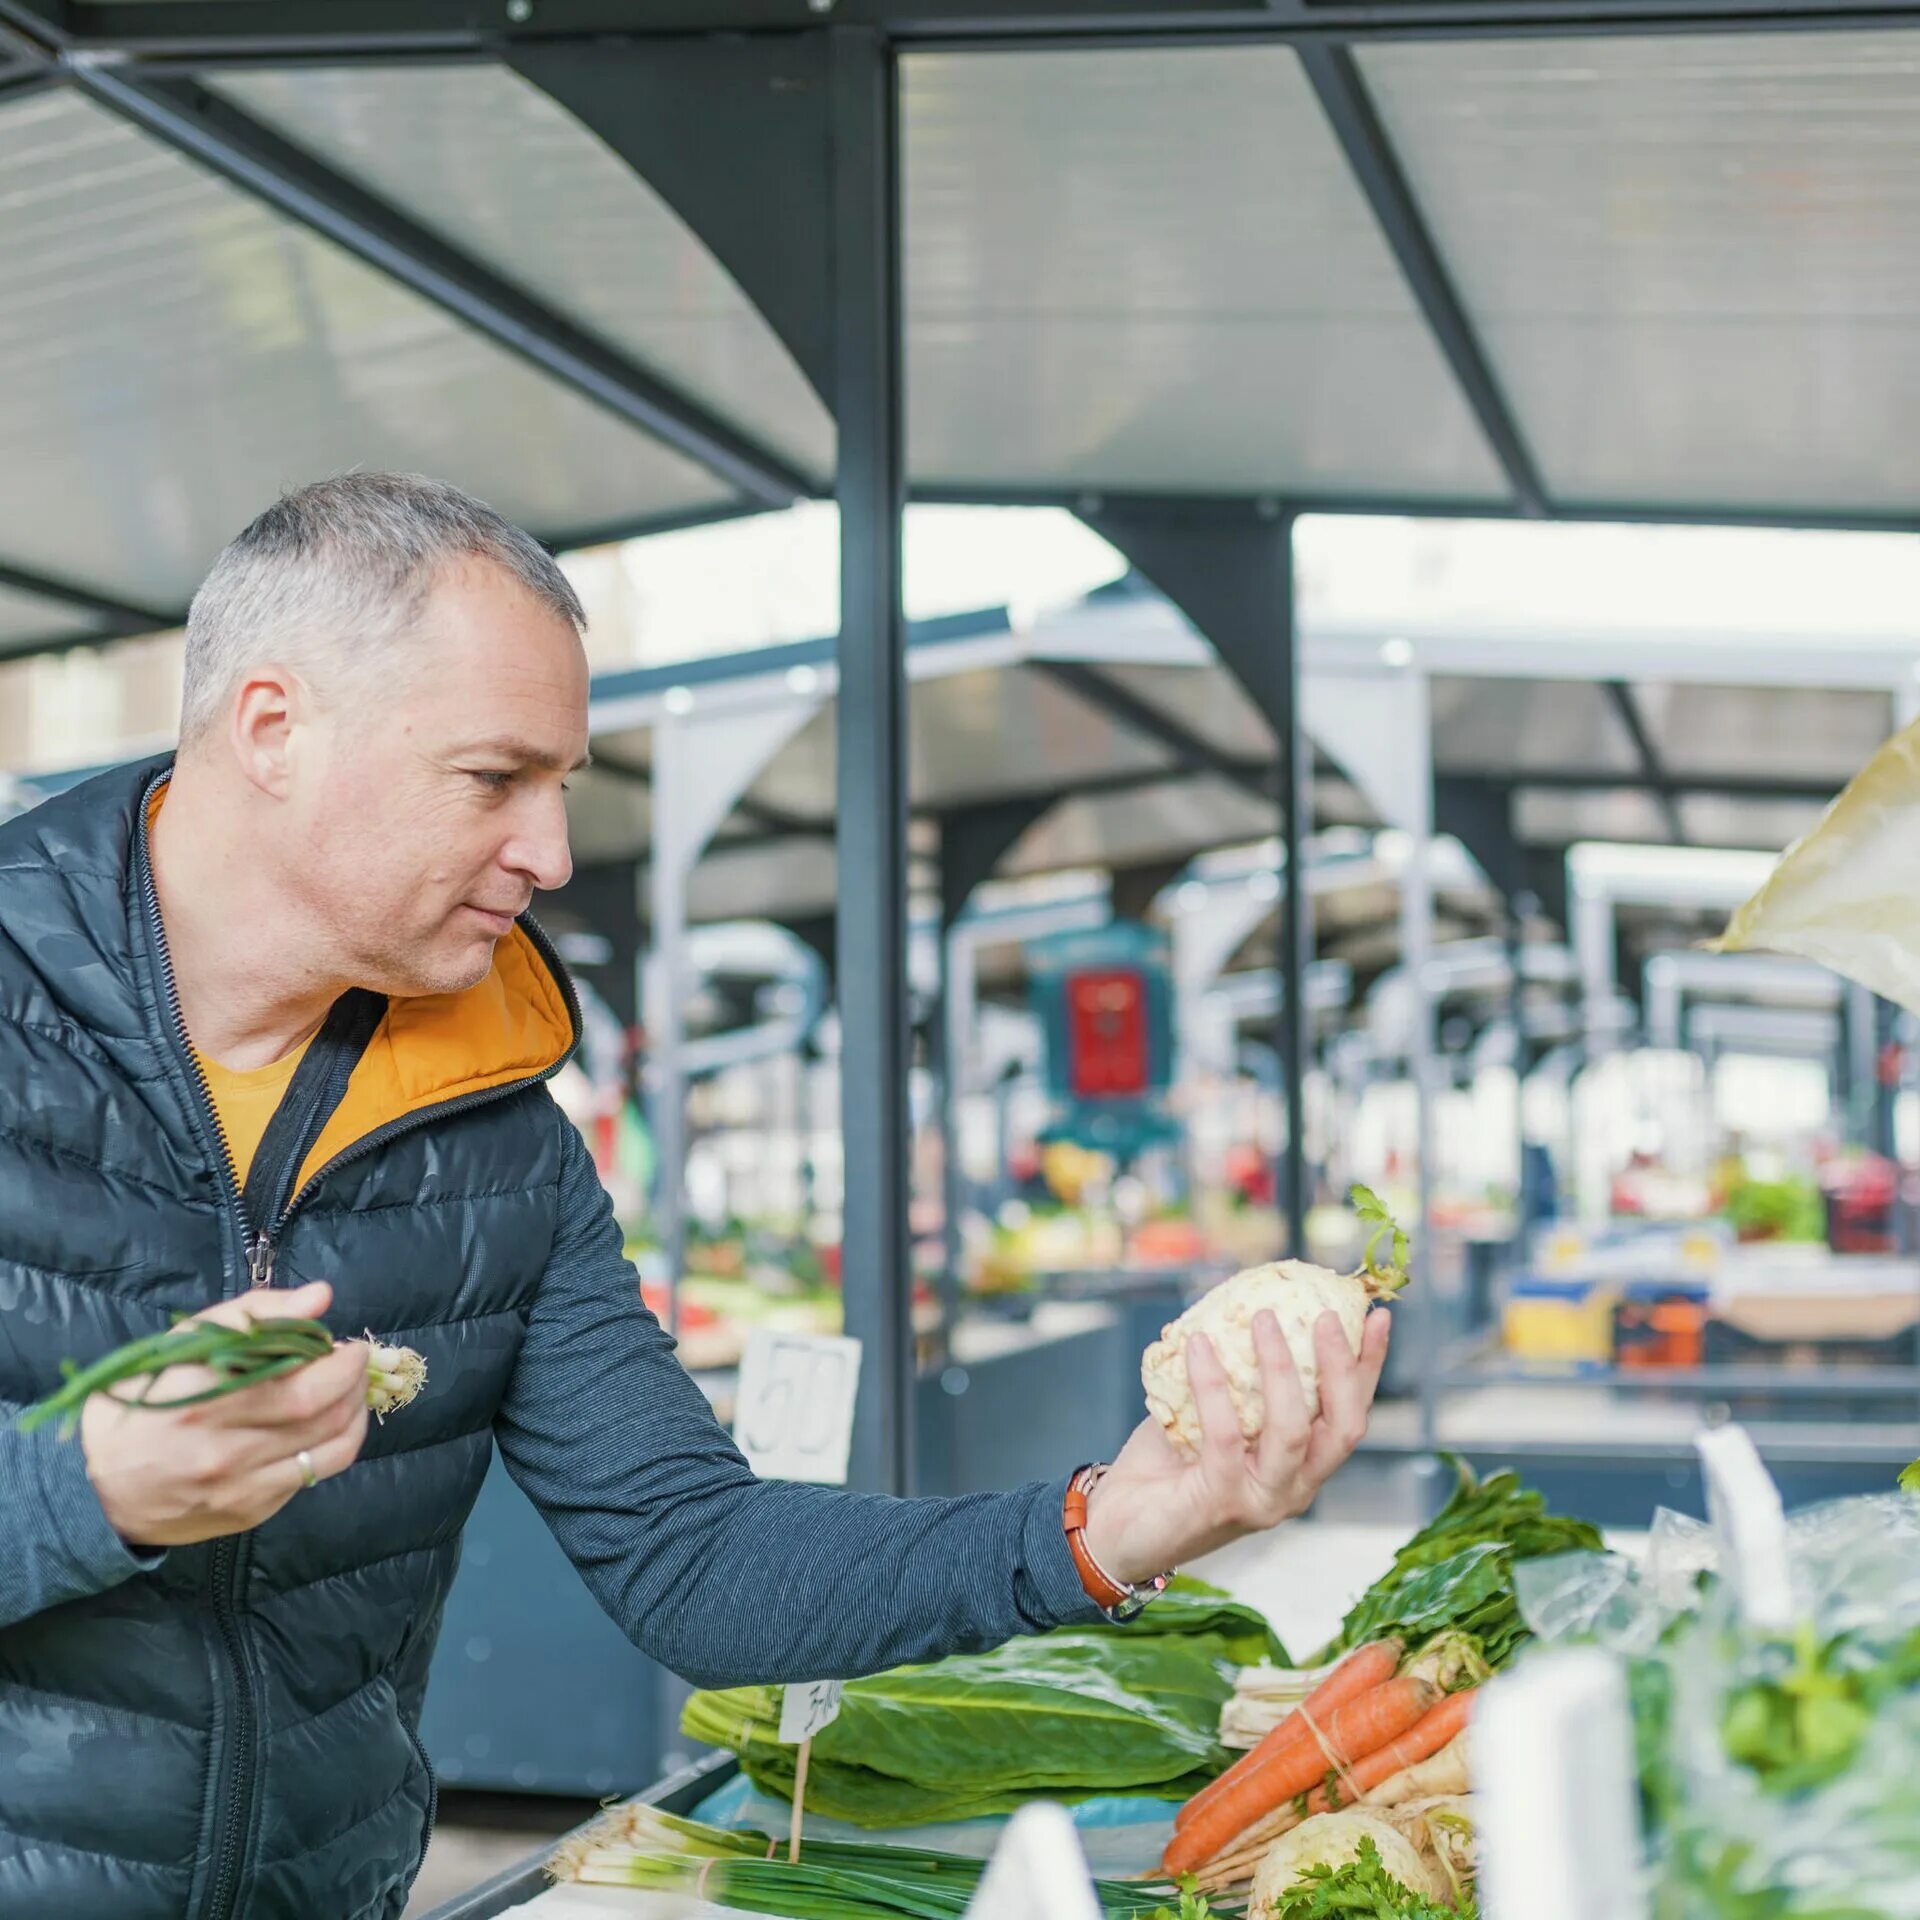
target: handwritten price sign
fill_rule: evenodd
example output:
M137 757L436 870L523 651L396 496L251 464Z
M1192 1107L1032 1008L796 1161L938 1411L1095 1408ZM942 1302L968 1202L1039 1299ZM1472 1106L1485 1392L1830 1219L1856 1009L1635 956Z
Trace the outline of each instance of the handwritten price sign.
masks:
M760 1477L836 1485L846 1484L861 1360L861 1344L857 1339L784 1333L756 1329L748 1335L743 1357L733 1438L755 1473Z
M797 1745L808 1740L834 1720L840 1712L845 1682L833 1680L788 1685L784 1689L778 1739L782 1744Z

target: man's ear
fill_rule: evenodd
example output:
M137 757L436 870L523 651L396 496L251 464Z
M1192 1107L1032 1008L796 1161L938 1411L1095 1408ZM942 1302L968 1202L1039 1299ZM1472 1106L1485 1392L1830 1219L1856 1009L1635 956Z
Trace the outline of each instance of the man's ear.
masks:
M230 717L230 740L238 765L251 784L270 797L285 798L291 782L291 763L295 732L309 716L310 694L303 680L291 668L270 664L249 670L235 692Z

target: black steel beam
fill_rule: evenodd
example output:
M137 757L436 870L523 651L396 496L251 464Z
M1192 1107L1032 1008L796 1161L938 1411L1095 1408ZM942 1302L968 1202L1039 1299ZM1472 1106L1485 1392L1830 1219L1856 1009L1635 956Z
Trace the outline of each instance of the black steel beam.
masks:
M90 644L104 638L121 638L161 631L181 623L185 611L166 610L135 603L81 584L0 561L0 587L76 609L97 622L98 631L79 638L77 644ZM62 648L77 643L72 639L53 643Z
M1517 790L1556 792L1649 792L1673 798L1693 796L1759 800L1830 801L1845 783L1845 779L1729 774L1677 774L1664 768L1658 780L1652 782L1642 773L1562 768L1482 776L1463 774L1448 776L1464 780L1485 779L1487 783Z
M1136 737L1161 747L1172 755L1178 769L1215 773L1262 802L1273 799L1274 785L1271 768L1257 768L1231 756L1093 665L1071 661L1033 660L1029 666L1106 715Z
M1646 785L1658 799L1671 836L1676 845L1684 845L1687 838L1677 799L1668 784L1662 760L1647 730L1632 690L1624 681L1602 682L1602 689L1629 736L1640 762Z
M845 1176L842 1254L847 1331L863 1339L863 1370L853 1436L849 1480L866 1491L906 1494L913 1485L914 1366L908 1202L910 1193L907 694L902 537L906 493L904 447L904 339L899 196L898 72L892 47L871 29L831 28L828 122L832 157L834 400L838 424L841 607L837 742L837 987L842 1008L841 1107Z
M1879 27L1920 18L1913 0L1510 0L1143 0L833 0L832 19L881 31L903 45L955 46L1319 42L1711 31L1732 32ZM810 0L530 0L519 20L505 7L481 7L471 0L115 0L69 0L61 15L77 44L225 59L269 51L354 57L420 50L468 50L518 40L731 33L790 33L819 26L823 11Z
M1786 531L1820 531L1920 535L1920 515L1872 510L1717 508L1696 503L1638 504L1554 500L1549 518L1568 523L1673 526ZM1173 495L1135 490L925 482L914 485L911 496L916 504L1044 507L1072 511L1095 522L1108 507L1121 511L1174 509L1223 511L1247 506L1247 496ZM1285 503L1297 517L1322 514L1355 517L1379 516L1431 520L1511 520L1528 517L1512 502L1461 497L1378 494L1288 494ZM1282 496L1277 492L1260 498L1276 508Z
M762 506L785 506L816 491L813 480L693 399L542 304L377 196L346 179L228 102L187 80L151 81L94 61L69 62L66 71L86 95L351 253L488 338L694 462Z
M724 502L672 512L633 516L552 531L532 530L549 552L561 554L599 546L757 517L781 509L754 502Z
M1543 517L1551 511L1546 487L1516 419L1429 232L1423 214L1382 123L1353 54L1345 48L1317 44L1300 46L1297 53L1333 132L1435 340L1504 473L1518 505L1528 516Z

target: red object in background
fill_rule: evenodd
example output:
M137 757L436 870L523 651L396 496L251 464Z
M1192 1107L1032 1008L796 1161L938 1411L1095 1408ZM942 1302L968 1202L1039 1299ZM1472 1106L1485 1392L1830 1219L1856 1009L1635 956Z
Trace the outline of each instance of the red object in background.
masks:
M1227 1148L1224 1158L1223 1170L1229 1187L1249 1205L1269 1205L1274 1201L1277 1189L1274 1168L1271 1161L1256 1147L1240 1143Z
M1898 1180L1895 1164L1879 1155L1861 1154L1823 1169L1822 1182L1827 1209L1828 1239L1830 1249L1837 1253L1888 1254L1897 1250L1894 1217Z
M1065 991L1072 1092L1079 1099L1143 1097L1149 1089L1149 1048L1146 986L1140 973L1129 968L1076 973L1068 978Z
M1905 1068L1904 1049L1898 1043L1890 1042L1881 1047L1878 1059L1878 1080L1882 1087L1892 1088L1901 1085Z

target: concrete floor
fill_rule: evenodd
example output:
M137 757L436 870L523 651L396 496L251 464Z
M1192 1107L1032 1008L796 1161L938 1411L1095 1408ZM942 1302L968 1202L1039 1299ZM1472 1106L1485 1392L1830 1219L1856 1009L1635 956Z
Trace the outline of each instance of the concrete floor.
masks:
M405 1920L415 1920L543 1847L599 1811L596 1801L551 1797L442 1790L433 1838L406 1911Z

